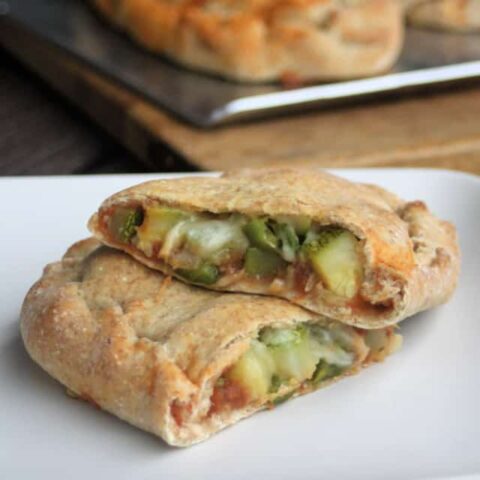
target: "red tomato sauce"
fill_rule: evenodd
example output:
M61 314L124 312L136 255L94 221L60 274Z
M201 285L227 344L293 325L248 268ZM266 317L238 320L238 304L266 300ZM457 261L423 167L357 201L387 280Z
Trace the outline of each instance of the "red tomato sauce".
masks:
M185 421L188 415L191 414L191 404L182 404L178 402L174 401L170 406L171 414L178 426L181 427Z
M247 391L240 385L225 378L225 383L222 385L217 385L214 389L211 399L211 405L209 415L217 413L228 408L233 409L238 409L243 407L247 404L249 399Z

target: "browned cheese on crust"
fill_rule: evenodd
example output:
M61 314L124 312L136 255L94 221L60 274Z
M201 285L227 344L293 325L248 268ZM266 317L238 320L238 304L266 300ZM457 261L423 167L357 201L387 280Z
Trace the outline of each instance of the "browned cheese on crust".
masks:
M450 31L461 31L468 32L480 30L480 4L479 0L408 0L408 18L411 23L420 26Z
M215 213L238 212L250 217L261 216L304 216L321 225L336 225L351 231L360 241L364 271L360 294L363 303L359 306L343 302L327 301L320 283L312 290L301 296L296 291L278 292L269 285L262 286L240 279L227 285L209 285L208 288L281 296L308 309L337 320L364 328L377 328L396 323L418 312L438 305L448 300L455 289L460 267L460 256L455 229L453 225L434 216L422 201L406 202L377 186L356 184L318 170L280 168L242 171L219 177L187 177L179 179L151 181L120 192L107 199L89 221L89 229L103 242L127 252L145 264L169 274L175 273L163 260L146 256L133 246L113 241L100 223L101 213L116 205L135 203L145 206L158 204L193 211Z
M126 32L140 44L152 51L160 53L191 68L214 73L231 79L249 82L282 80L287 83L317 80L341 79L373 75L388 70L397 59L402 45L404 32L402 10L397 0L149 0L90 0L109 22Z

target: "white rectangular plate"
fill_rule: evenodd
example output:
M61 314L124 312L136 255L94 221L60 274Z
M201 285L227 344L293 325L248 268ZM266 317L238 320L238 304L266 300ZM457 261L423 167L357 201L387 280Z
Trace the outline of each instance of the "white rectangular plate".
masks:
M188 449L169 448L160 440L82 402L68 398L61 387L28 358L20 339L18 322L21 303L29 287L40 275L44 264L59 259L70 244L88 235L85 224L89 216L108 194L153 176L124 176L17 178L0 178L3 229L0 262L2 267L0 333L0 479L42 478L85 479L234 479L391 479L479 477L480 465L480 179L464 174L441 171L388 170L345 170L336 172L350 179L377 183L408 199L425 199L435 213L457 224L463 252L463 268L459 287L451 303L403 322L404 349L385 362L330 387L287 403L273 410L260 413L215 436L209 441Z

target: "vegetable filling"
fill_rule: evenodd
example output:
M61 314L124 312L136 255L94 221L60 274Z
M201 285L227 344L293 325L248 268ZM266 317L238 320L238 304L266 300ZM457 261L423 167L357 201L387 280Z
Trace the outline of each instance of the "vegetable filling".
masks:
M109 215L104 215L104 222L110 234L116 242L133 246L149 258L157 258L167 263L179 277L198 285L213 285L239 272L251 280L271 283L276 279L293 282L295 290L304 293L312 289L320 282L325 289L338 296L349 299L357 295L363 277L359 241L350 231L338 226L323 226L313 223L307 217L258 217L252 218L238 214L215 215L204 213L194 213L166 207L154 206L143 209L139 207L115 207Z
M268 327L261 330L257 338L251 340L250 347L235 363L224 372L217 381L211 399L211 413L217 413L226 409L237 409L253 402L276 404L285 400L304 387L316 387L325 382L360 364L367 358L374 361L383 359L395 342L391 342L392 328L368 331L363 331L338 323L324 325L308 323L289 328L276 328Z

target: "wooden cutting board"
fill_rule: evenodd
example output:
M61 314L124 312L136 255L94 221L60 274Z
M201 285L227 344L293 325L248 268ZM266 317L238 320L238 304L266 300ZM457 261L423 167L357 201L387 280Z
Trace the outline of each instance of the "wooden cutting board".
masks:
M358 167L385 166L430 167L456 169L480 174L480 84L427 95L378 101L357 106L338 108L204 130L186 124L147 102L142 97L127 90L52 47L26 35L21 41L3 29L0 33L0 43L47 82L116 138L142 160L159 170L168 171L199 169L206 170L226 170L238 167L256 167L277 164L290 165L311 164L323 167Z

